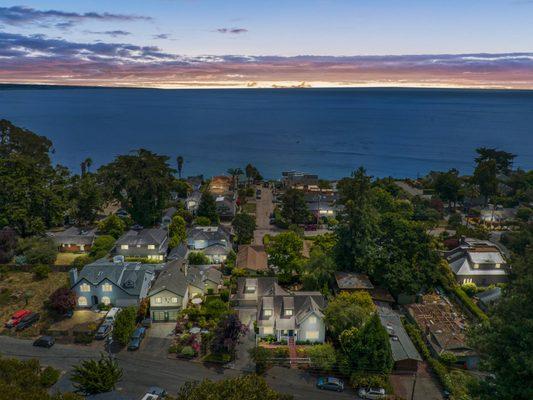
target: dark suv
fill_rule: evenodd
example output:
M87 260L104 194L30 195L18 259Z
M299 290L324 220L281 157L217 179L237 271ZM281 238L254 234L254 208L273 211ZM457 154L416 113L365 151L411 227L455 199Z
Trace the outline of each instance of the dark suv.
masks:
M22 319L17 325L16 327L16 331L21 331L29 327L39 320L41 316L37 313L32 313L22 318Z

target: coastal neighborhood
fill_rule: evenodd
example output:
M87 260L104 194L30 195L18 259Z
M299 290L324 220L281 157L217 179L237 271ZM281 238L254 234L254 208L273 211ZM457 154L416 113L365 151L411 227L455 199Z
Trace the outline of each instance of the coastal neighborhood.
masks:
M182 155L174 159L142 149L121 156L91 171L86 159L81 170L66 172L51 164L49 140L3 119L0 123L1 188L0 209L0 319L0 361L30 357L39 360L40 393L72 393L72 399L174 399L193 381L223 378L228 385L259 385L261 375L275 391L297 398L420 399L478 399L476 390L495 373L486 361L494 331L490 324L512 293L514 282L530 274L531 229L533 222L533 173L512 168L514 155L496 149L478 148L474 175L461 177L456 171L434 172L418 179L373 178L361 167L339 179L326 179L309 172L286 171L275 177L264 178L254 164L229 169L215 176L187 176ZM12 185L23 177L34 186Z

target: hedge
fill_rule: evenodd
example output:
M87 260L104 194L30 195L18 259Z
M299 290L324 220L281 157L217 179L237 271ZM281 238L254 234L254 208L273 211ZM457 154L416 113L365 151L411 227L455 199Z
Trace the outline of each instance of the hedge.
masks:
M479 320L483 322L488 321L488 317L472 300L464 291L460 286L456 286L453 288L453 292L457 297L460 302Z

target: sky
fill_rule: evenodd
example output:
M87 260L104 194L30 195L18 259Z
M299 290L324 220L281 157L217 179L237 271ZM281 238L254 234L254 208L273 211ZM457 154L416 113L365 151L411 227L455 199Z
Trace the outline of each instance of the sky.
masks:
M422 86L495 87L533 88L533 0L269 0L94 0L18 1L0 0L0 82L162 87Z

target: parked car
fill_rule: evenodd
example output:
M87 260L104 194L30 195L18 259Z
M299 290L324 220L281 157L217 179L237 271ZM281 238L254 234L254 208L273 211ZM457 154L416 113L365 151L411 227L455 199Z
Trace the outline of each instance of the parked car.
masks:
M43 336L37 339L33 342L33 346L40 347L50 348L51 347L55 344L55 338L51 336Z
M147 329L151 327L152 323L152 319L150 318L145 318L141 321L141 325Z
M107 322L114 323L116 317L121 310L121 309L117 307L112 307L108 312L105 317L105 321Z
M364 399L368 399L372 400L377 399L384 399L386 398L386 394L385 389L381 388L360 388L358 391L358 396Z
M261 193L262 193L260 189L257 189L256 192L256 199L259 199L257 200L261 199Z
M166 394L167 394L166 390L156 386L155 386L148 388L148 391L141 400L157 400L165 398Z
M112 322L106 321L100 325L95 335L95 339L100 340L102 340L108 336L111 332L113 328L113 326Z
M39 320L41 316L37 313L30 313L21 319L19 323L16 326L16 331L21 331L29 327Z
M316 386L320 389L324 390L328 390L342 392L344 389L344 382L341 380L337 378L333 377L319 377L317 381Z
M141 327L140 327L136 329L132 335L130 342L128 345L128 350L132 351L134 350L138 350L143 339L145 335L146 329L147 328Z
M26 316L32 313L31 312L30 310L27 310L23 309L25 310L20 310L15 312L11 317L5 324L6 329L7 328L11 328L17 326L20 321Z

